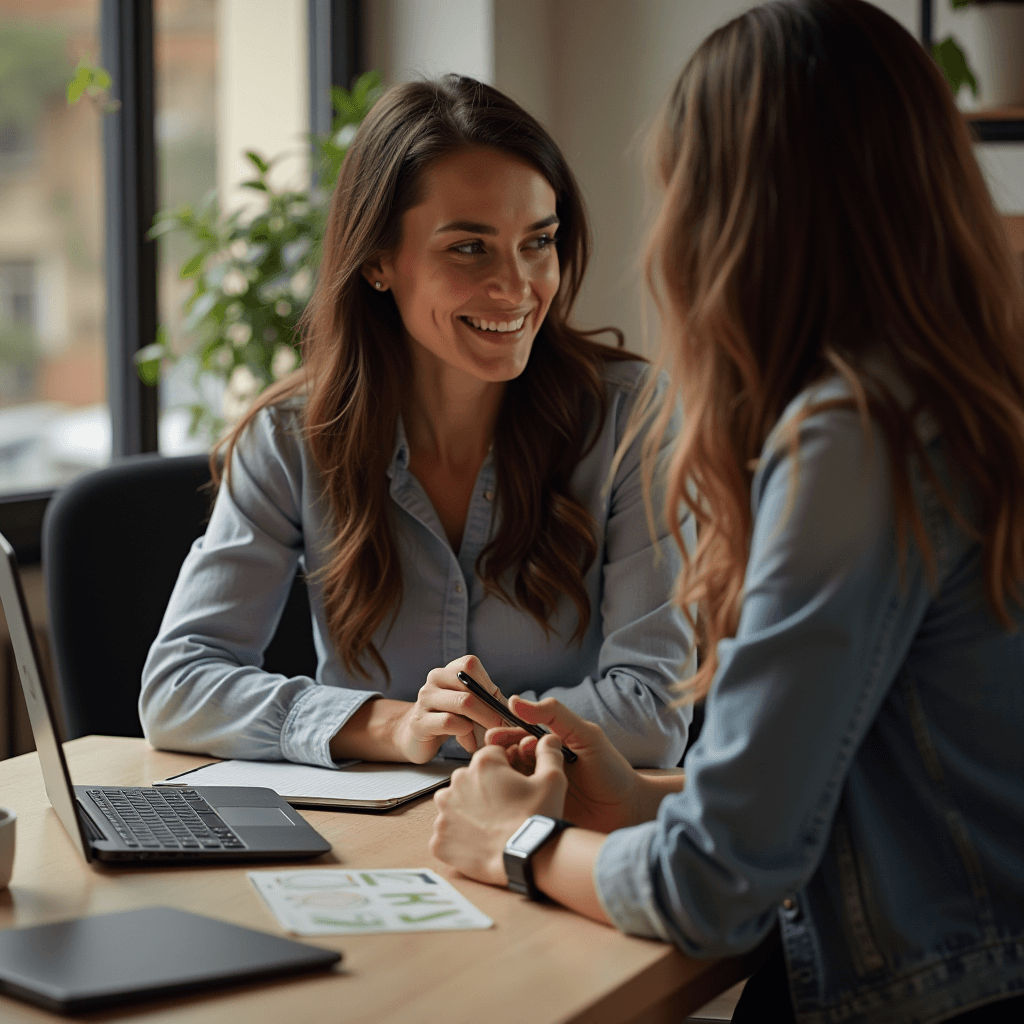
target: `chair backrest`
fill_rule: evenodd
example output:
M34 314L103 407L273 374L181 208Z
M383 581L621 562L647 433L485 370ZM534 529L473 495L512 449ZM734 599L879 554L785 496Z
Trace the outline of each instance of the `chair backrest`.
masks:
M43 561L57 688L69 739L91 733L142 736L137 707L143 664L155 636L182 563L193 541L204 532L210 509L209 472L206 456L176 457L142 456L127 459L79 478L56 494L46 510L43 527ZM297 576L286 608L264 663L268 671L314 675L317 666L305 583Z

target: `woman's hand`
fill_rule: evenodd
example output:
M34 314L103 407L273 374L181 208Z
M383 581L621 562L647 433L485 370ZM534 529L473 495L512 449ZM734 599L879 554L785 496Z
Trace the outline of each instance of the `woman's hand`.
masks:
M408 705L405 713L396 724L394 741L404 758L415 763L423 763L432 759L448 736L455 736L463 748L472 753L480 747L473 726L481 726L481 732L499 725L501 718L467 690L457 678L457 672L463 671L475 678L485 689L503 699L478 658L465 656L430 672L414 703Z
M475 753L468 768L460 768L453 773L450 786L435 793L434 800L439 812L429 846L431 853L469 877L495 885L507 885L502 855L508 839L533 813L562 818L567 785L560 745L554 736L546 736L535 744L535 768L532 775L525 776L511 767L503 750L495 745L485 746Z
M449 736L456 736L463 747L471 753L481 746L485 730L500 724L501 718L470 693L456 677L458 671L468 672L487 689L504 701L477 657L467 656L451 662L446 668L431 670L414 703L375 697L360 707L330 741L331 756L336 761L352 758L375 761L406 761L424 763L432 759ZM480 744L473 732L476 728L480 733Z
M554 698L534 702L513 696L509 707L526 722L546 726L570 749L578 755L577 763L566 766L565 772L568 782L564 817L581 827L605 833L652 819L665 792L681 787L681 777L656 781L640 775L611 743L600 727L581 718ZM486 738L488 743L505 747L509 765L522 772L533 772L538 740L518 729L502 726L488 731Z

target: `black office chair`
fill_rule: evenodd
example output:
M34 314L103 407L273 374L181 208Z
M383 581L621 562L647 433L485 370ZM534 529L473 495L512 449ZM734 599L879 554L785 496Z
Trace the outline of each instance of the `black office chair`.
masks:
M209 471L206 456L177 457L139 456L80 477L55 495L44 514L42 554L55 668L68 739L92 733L142 737L137 707L142 669L182 563L194 539L203 533L210 510ZM263 662L268 671L314 675L317 664L305 583L298 575L276 633Z

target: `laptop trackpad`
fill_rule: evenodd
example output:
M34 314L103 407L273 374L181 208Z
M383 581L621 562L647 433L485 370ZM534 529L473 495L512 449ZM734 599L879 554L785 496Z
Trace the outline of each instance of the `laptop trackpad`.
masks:
M287 825L294 826L294 822L280 808L250 807L225 807L219 806L215 808L219 816L230 826L282 826Z

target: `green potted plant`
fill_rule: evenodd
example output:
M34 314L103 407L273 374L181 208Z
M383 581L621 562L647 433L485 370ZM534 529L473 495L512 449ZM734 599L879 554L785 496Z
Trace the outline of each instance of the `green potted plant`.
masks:
M180 268L180 278L193 281L186 303L183 329L193 340L186 354L195 358L197 386L201 378L209 375L223 383L223 400L219 408L199 399L192 404L190 430L214 438L242 416L252 401L267 385L294 369L301 359L295 327L312 291L329 198L346 152L358 127L382 91L379 73L369 72L361 76L350 91L339 88L331 90L335 117L330 134L312 139L319 186L308 190L276 190L267 177L273 162L252 151L245 153L253 168L253 177L242 185L263 197L263 207L252 217L241 211L222 217L214 191L197 210L187 206L159 213L149 234L154 238L176 231L187 233L195 248ZM164 366L182 357L170 350L162 327L156 340L137 354L136 363L141 380L155 385Z

